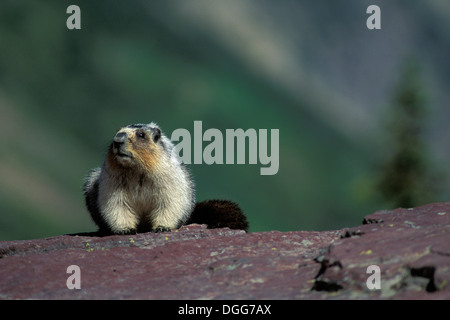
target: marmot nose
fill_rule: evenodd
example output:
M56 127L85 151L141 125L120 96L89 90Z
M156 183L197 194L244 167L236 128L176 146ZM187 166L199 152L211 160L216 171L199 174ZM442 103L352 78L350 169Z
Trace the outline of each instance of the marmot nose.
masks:
M126 140L127 136L125 132L120 132L119 134L118 132L114 138L113 143L116 148L119 148Z

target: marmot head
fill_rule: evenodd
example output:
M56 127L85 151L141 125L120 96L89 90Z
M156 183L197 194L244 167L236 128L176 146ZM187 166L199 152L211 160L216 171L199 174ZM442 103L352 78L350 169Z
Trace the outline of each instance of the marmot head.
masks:
M166 148L164 144L167 142L160 129L154 122L149 124L134 124L120 128L114 137L109 149L107 160L110 166L121 170L125 167L149 171L153 170L158 163L162 155Z

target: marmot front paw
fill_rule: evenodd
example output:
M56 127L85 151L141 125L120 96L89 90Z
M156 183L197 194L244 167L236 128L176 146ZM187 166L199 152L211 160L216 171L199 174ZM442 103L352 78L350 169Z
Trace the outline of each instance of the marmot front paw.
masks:
M161 232L171 232L171 228L163 226L159 226L157 227L153 229L152 228L152 232L158 233Z

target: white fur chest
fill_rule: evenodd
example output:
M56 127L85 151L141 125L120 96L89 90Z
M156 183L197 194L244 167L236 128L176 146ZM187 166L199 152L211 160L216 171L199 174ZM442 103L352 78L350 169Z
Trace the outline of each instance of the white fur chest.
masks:
M114 176L104 172L103 173L100 179L99 190L99 204L103 215L108 215L112 214L117 216L116 219L120 219L120 215L127 216L132 215L139 220L144 216L150 214L154 209L156 204L154 200L155 198L153 182L148 177L142 176L131 177L118 176Z
M124 190L127 198L128 204L131 210L135 214L139 216L147 215L151 213L156 206L154 194L155 195L153 182L147 177L142 176L135 180L129 182L129 184L123 187L127 190Z

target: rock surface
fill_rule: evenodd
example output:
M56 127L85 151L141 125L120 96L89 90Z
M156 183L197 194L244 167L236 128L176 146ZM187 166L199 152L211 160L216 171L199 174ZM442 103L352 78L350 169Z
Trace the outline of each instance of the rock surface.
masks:
M67 235L43 239L0 242L0 298L7 299L450 299L450 202L432 204L417 208L380 211L365 217L363 225L348 229L330 231L262 232L246 234L242 231L226 229L208 229L200 225L189 225L170 233L145 233L133 235L98 237L93 234ZM67 282L73 274L66 269L73 264L80 268L80 289L68 289ZM368 289L367 282L376 284L377 275L366 271L371 264L378 267L380 289Z

